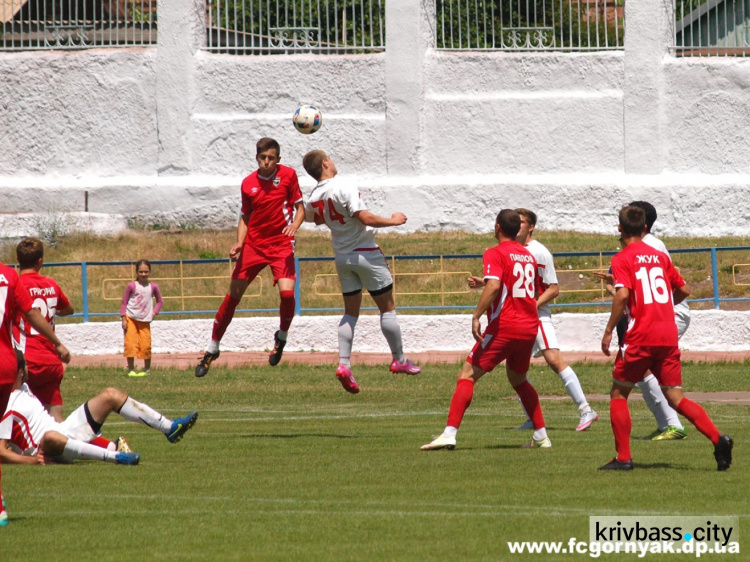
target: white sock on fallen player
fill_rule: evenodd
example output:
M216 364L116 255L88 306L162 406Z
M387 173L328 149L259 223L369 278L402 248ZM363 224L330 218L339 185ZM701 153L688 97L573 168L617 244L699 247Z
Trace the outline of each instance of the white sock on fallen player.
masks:
M670 407L660 387L657 378L652 374L650 374L637 384L638 388L641 390L644 400L657 421L658 429L663 431L669 426L673 426L679 429L684 429L675 410Z
M125 418L130 421L141 423L153 428L157 429L166 435L171 429L173 421L157 412L147 405L128 397L118 413Z
M88 443L69 438L66 443L63 454L64 458L71 460L80 458L92 460L98 460L112 462L116 462L116 457L117 453Z

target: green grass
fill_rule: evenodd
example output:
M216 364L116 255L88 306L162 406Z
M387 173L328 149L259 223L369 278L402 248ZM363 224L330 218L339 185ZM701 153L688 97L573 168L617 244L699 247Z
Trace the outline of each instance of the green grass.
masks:
M354 370L363 391L355 396L344 393L329 367L286 366L283 362L278 368L212 369L207 377L197 380L190 371L156 369L150 378L133 380L112 369L68 369L63 387L67 410L111 384L173 417L197 408L200 420L180 444L171 445L157 432L112 416L103 431L108 436L124 435L143 456L138 468L80 461L70 466L34 467L3 465L2 483L11 519L9 527L0 530L2 559L109 560L456 560L553 559L509 555L505 541L587 539L589 515L735 514L747 521L750 506L745 456L750 407L706 403L705 407L721 429L736 438L736 463L727 473L716 473L710 443L691 427L687 441L658 443L634 439L632 447L638 469L631 473L603 474L595 469L612 457L614 448L605 401L592 404L602 416L589 432L575 433L577 413L570 401L544 401L543 406L553 446L552 450L519 450L530 435L510 430L523 421L520 409L500 369L479 382L455 451L420 452L418 448L443 428L458 365L428 365L420 377L392 376L384 367L359 367ZM685 365L687 390L747 389L747 364ZM607 365L579 364L575 365L587 392L607 391L611 377ZM550 370L535 367L530 377L542 394L563 394L559 380ZM655 424L641 402L631 403L635 437L648 434Z

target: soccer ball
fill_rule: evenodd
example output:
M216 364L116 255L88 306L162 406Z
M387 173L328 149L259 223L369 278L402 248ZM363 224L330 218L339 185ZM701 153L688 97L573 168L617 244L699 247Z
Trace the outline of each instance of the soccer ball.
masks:
M303 134L311 134L319 130L322 124L322 114L317 108L311 105L303 105L296 110L293 116L293 124L297 131Z

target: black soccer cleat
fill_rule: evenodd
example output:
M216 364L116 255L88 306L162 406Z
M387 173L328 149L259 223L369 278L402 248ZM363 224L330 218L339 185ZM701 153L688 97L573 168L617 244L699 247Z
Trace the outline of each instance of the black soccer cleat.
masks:
M720 436L719 440L714 449L714 454L717 464L717 471L724 471L728 469L732 462L732 456L733 442L732 438L724 434Z
M616 457L608 463L598 468L598 470L633 470L634 466L631 458L626 461L619 461Z
M280 331L276 331L274 335L275 344L273 350L269 355L269 364L272 366L276 366L280 362L283 352L283 350L287 342L284 340L280 340L278 336Z
M210 368L211 362L219 357L220 353L218 350L216 353L205 352L203 357L198 364L195 369L195 377L201 377L205 376L208 372Z

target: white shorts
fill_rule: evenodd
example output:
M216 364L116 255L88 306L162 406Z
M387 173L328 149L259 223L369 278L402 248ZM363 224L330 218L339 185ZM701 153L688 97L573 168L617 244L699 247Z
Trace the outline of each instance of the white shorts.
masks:
M686 313L682 313L682 311L676 311L675 316L675 321L677 326L678 332L678 339L680 339L686 332L690 324L691 318L689 311Z
M350 294L360 291L365 288L372 293L380 290L392 284L393 280L386 259L379 247L370 249L336 255L335 263L343 295Z
M559 349L555 331L550 317L540 317L540 323L535 343L532 352L532 357L540 357L544 351L551 349Z
M66 437L89 443L92 440L98 436L93 430L89 424L85 414L84 405L81 405L64 420L59 426L59 429Z

